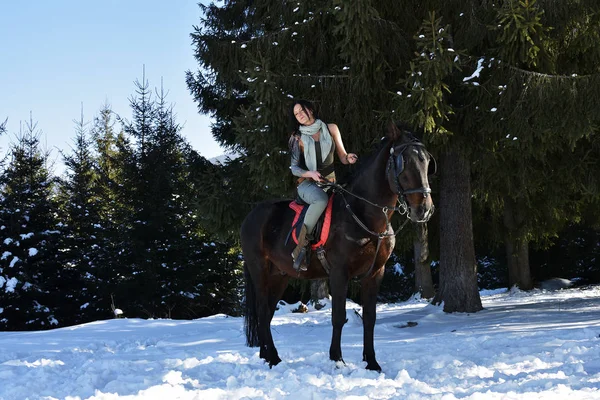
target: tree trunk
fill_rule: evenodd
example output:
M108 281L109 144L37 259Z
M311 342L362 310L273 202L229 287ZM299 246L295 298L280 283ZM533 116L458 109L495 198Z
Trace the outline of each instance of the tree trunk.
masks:
M469 162L460 149L451 148L441 155L440 164L440 197L439 201L440 221L440 283L438 292L433 301L434 304L444 303L444 312L477 312L483 308L479 294L477 282L477 268L474 249L472 226L470 173L470 166Z
M415 271L415 293L419 292L422 298L432 298L435 294L432 281L431 268L428 260L429 256L428 235L428 227L426 223L419 223L414 224L416 232L416 237L413 244L414 249Z
M525 217L518 212L518 207L513 200L506 198L504 202L505 247L508 266L508 275L509 287L517 286L522 290L529 290L533 289L533 283L530 270L528 240L519 237L519 228Z
M311 296L310 301L317 310L325 306L318 301L329 296L329 291L328 286L327 279L320 279L311 281Z

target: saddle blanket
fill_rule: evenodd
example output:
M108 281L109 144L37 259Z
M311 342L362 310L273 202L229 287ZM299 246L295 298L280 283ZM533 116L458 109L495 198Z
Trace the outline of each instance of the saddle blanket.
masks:
M312 249L316 249L326 243L330 230L333 199L334 195L332 194L329 198L328 204L315 229L319 238L319 240L311 246ZM303 221L308 205L303 205L299 204L295 201L291 201L289 205L290 208L295 211L295 216L292 223L292 237L295 243L298 243L297 235L298 235L302 226L301 222ZM319 233L319 227L320 229L320 236Z

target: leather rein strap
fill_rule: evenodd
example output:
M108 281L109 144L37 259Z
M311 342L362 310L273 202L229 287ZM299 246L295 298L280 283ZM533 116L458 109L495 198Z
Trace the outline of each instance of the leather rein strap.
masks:
M333 183L321 183L320 186L328 186L332 187L334 191L339 192L345 204L345 207L360 227L367 232L377 238L377 243L374 258L369 269L364 273L357 277L361 279L368 275L372 272L382 241L386 238L396 236L405 226L409 222L408 206L406 199L406 194L422 193L425 198L431 193L431 187L422 187L414 189L404 190L399 181L399 174L396 167L395 157L402 157L405 150L412 146L425 148L424 144L418 141L408 143L405 143L390 149L390 156L387 163L386 174L391 190L399 196L398 201L399 206L391 207L379 205L370 201L347 190L339 184ZM353 196L373 206L381 209L384 214L386 222L386 227L384 231L380 232L373 231L366 226L352 210L347 200L343 194L344 192ZM391 225L390 218L396 210L402 215L406 215L407 219L401 225L398 229L394 231ZM324 254L320 254L319 257L324 266L329 267ZM329 273L329 268L325 268L327 273ZM392 213L388 215L390 209Z

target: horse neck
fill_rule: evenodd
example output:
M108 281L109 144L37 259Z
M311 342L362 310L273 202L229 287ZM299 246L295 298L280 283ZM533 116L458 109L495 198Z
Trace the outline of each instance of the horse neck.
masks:
M373 203L383 206L393 207L396 203L398 196L391 191L386 174L387 162L389 158L389 151L392 145L392 141L388 141L380 150L373 161L352 181L349 190L353 193L364 198ZM369 209L381 214L381 210L371 206L365 209ZM358 202L367 205L364 201L354 198L352 202L356 203Z

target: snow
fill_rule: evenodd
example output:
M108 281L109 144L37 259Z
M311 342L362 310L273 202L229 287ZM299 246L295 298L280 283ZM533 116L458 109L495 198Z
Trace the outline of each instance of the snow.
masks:
M14 293L14 291L18 283L18 280L14 277L11 278L5 281L5 292L8 293Z
M274 317L272 333L283 362L271 369L258 357L258 348L246 348L242 318L220 315L189 321L125 319L114 319L47 331L27 332L0 332L0 399L259 399L586 399L600 399L600 286L552 291L536 290L529 292L498 290L481 292L484 310L473 314L449 314L416 298L404 303L378 305L378 320L375 329L375 347L383 373L365 370L362 360L362 321L354 311L361 308L348 300L347 322L342 335L342 347L346 364L331 362L328 355L331 332L329 303L319 312L311 308L304 315L290 312L298 305L283 305ZM416 326L403 328L409 322L417 322Z
M38 254L38 250L35 248L29 248L28 251L28 253L30 257L34 256Z
M403 267L400 263L396 263L393 267L395 274L400 276L404 274Z
M468 77L463 78L463 82L466 82L470 80L475 78L479 78L480 76L481 71L483 70L483 66L484 58L482 58L478 60L477 67L473 74Z
M9 265L10 268L13 268L20 259L18 258L20 257L15 256L11 261Z

